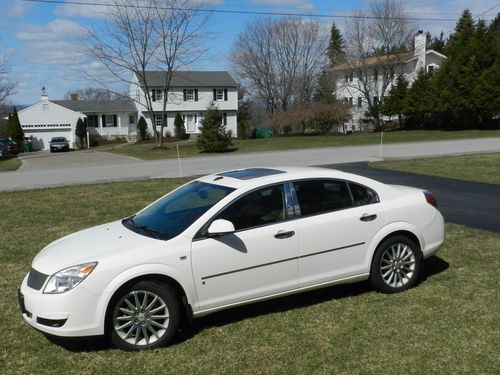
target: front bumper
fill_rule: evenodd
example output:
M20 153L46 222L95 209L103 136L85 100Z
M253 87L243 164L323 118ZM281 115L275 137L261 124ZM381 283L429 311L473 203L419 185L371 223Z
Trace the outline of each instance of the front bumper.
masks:
M65 337L92 336L104 334L104 316L97 313L96 310L99 300L99 295L91 292L86 289L81 285L70 291L59 294L43 294L43 287L39 290L31 289L27 284L28 274L24 279L18 294L19 303L22 315L25 321L38 330L52 335Z

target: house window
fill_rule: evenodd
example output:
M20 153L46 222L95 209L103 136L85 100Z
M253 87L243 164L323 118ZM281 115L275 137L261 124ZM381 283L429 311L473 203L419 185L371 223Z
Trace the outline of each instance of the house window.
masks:
M349 77L349 81L352 82L353 80L353 76L354 78L353 72L350 72Z
M163 90L159 89L158 89L156 90L155 91L155 95L156 101L163 101Z
M373 99L374 104L377 105L379 103L378 96L374 96Z
M98 127L98 122L97 115L88 115L87 118L87 126L90 127Z
M220 101L224 100L224 90L222 89L216 89L216 98L214 98L218 101Z
M134 124L135 122L135 117L134 115L130 115L129 118L129 124Z
M115 127L117 126L116 121L116 115L105 115L105 126L108 127Z
M353 105L353 97L349 97L349 104L352 105Z
M362 107L362 97L358 97L357 102L357 107L360 108Z
M435 65L428 65L427 68L427 72L433 72L433 71L435 67Z
M185 96L184 101L194 101L195 99L194 89L185 89Z
M345 82L348 82L349 78L349 76L346 72L344 79L345 79Z

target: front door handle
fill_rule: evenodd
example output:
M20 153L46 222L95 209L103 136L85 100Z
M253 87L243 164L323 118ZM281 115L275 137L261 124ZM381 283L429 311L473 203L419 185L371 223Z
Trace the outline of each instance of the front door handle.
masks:
M286 231L280 230L273 236L278 239L283 239L291 237L295 235L295 232L293 231Z
M377 215L375 214L363 214L360 218L361 221L365 221L366 222L375 220L377 217Z

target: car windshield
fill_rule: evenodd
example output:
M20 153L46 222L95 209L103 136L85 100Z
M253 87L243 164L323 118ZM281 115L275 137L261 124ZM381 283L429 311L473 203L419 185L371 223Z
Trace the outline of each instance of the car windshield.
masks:
M170 239L180 234L208 210L223 198L236 189L205 183L198 181L194 181L169 194L139 213L122 221L127 228L143 235L164 240Z
M57 138L52 138L51 142L67 142L66 138L62 137L55 137Z

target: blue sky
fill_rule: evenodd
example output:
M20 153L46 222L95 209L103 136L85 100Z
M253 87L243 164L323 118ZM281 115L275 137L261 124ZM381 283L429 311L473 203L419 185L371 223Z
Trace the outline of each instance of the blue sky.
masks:
M0 20L0 56L6 53L11 55L14 68L12 74L18 85L16 93L9 98L13 104L31 104L39 100L42 86L46 86L50 99L63 99L65 94L69 90L87 87L92 85L77 68L71 57L78 53L78 41L85 27L98 25L103 22L102 14L97 6L87 6L35 3L18 0L0 0L0 7L3 15ZM368 9L371 0L205 0L213 9L226 10L304 13L332 15L348 15L355 9ZM207 26L214 35L208 46L211 54L191 68L203 70L230 70L228 57L235 39L246 23L254 19L256 15L244 14L213 13ZM467 6L475 17L499 4L499 0L429 0L411 1L404 1L409 13L413 16L421 18L447 18L456 20ZM421 21L418 28L437 34L453 29L456 22ZM344 20L339 18L317 18L328 27L333 20L341 30L344 26ZM492 19L500 9L497 7L482 17L486 19ZM92 2L102 2L106 0L92 0Z

